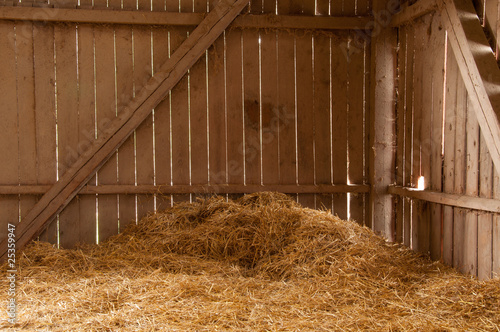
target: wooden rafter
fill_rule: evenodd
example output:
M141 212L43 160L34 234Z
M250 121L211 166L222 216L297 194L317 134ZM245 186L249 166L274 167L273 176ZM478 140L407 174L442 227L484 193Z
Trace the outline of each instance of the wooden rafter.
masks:
M41 233L45 227L74 197L116 150L149 115L152 109L157 106L188 71L238 15L250 0L220 0L217 6L206 17L185 41L163 65L158 73L153 76L138 94L123 110L120 115L110 122L108 127L86 152L81 155L77 160L37 203L21 222L16 230L16 240L17 248L21 249L32 239ZM5 239L0 245L0 260L6 259L7 243Z
M84 23L107 24L157 25L176 26L196 26L202 22L206 14L202 13L188 13L133 11L121 10L97 9L38 8L34 7L0 7L0 19L5 20ZM287 29L321 29L325 30L346 29L365 29L373 18L369 17L338 17L314 16L268 15L248 15L239 16L231 23L231 27L242 28Z
M472 105L474 109L487 147L489 151L496 170L500 173L500 127L498 119L500 112L500 72L493 53L487 41L476 13L470 0L443 0L439 2L443 24L448 32L448 37L454 53Z

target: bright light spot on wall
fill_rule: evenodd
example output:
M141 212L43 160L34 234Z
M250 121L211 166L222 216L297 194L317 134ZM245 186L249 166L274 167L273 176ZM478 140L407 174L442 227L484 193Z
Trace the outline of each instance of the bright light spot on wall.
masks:
M420 176L417 183L417 190L424 190L425 188L425 180L423 176Z

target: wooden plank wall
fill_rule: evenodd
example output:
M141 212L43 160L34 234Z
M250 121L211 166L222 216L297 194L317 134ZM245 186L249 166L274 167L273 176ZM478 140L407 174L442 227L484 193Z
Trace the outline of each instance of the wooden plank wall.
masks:
M454 55L438 16L426 15L413 24L399 29L397 150L397 165L396 169L398 185L417 188L418 177L424 176L426 189L441 192L490 198L499 196L498 178L483 139ZM498 214L470 210L414 200L397 199L397 219L398 241L458 268L462 272L477 276L482 280L499 274L498 251L500 244Z
M211 185L224 184L291 185L367 184L368 101L369 44L354 31L299 31L229 28L214 44L145 121L98 172L88 185ZM4 61L0 65L2 75L0 153L11 159L0 164L0 185L52 185L102 131L187 37L193 28L114 25L66 24L47 24L1 21L0 26L0 53ZM123 194L79 194L39 238L69 248L78 243L95 243L119 232L145 215L183 201L191 201L203 193L161 195ZM245 11L255 14L274 14L352 16L369 14L370 0L336 2L325 0L254 0ZM80 8L148 11L205 12L214 6L215 1L195 0L109 0L80 0ZM291 194L306 207L331 210L343 218L351 218L365 225L367 206L366 194ZM2 195L0 199L0 239L6 235L6 222L19 222L40 197L33 195ZM50 6L75 9L77 1L51 0Z

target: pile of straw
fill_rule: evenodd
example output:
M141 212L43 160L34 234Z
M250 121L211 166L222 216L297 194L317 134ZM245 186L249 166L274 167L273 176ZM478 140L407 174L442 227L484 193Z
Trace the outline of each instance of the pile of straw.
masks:
M20 258L18 278L18 322L13 327L4 321L0 327L13 329L63 331L229 331L318 331L370 329L388 331L425 330L454 331L459 330L498 331L500 324L500 279L484 282L460 275L455 271L398 245L388 243L368 230L352 222L343 221L329 213L302 208L284 195L273 193L261 193L242 197L236 202L217 197L180 204L162 213L151 215L100 245L80 247L72 250L56 249L46 243L35 242L26 249ZM4 281L0 287L2 298L8 291Z

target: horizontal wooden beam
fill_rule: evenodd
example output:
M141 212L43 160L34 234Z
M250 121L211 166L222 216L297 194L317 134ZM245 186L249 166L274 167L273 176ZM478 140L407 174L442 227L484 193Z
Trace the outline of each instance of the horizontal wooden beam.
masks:
M396 13L393 17L391 21L391 27L398 27L410 23L416 19L427 14L432 12L438 9L438 6L435 0L420 0L412 5L405 5L400 12Z
M439 0L442 22L448 33L448 37L457 61L463 81L467 89L468 95L476 115L485 142L496 169L500 174L500 124L498 118L500 114L500 72L495 57L487 40L471 0Z
M100 194L175 194L206 193L223 194L250 193L266 191L273 191L285 193L306 193L323 194L346 193L368 193L371 187L367 185L340 184L338 185L241 185L232 184L234 185L140 185L136 186L132 185L104 185L94 186L88 185L83 187L78 193L79 195ZM0 186L0 195L43 195L50 189L50 185L25 185L21 186Z
M195 26L201 23L206 15L205 13L186 13L164 12L131 11L123 10L82 9L22 7L0 7L0 19L9 20L86 23L103 24L159 25L168 26ZM364 29L372 18L368 17L342 17L308 16L262 15L243 15L236 18L230 26L236 28L290 29L315 29L324 30L347 29Z
M387 191L391 194L414 199L440 204L457 207L495 213L500 213L500 200L496 199L483 198L479 197L462 195L444 193L435 191L425 190L424 191L406 187L396 186L389 186Z

